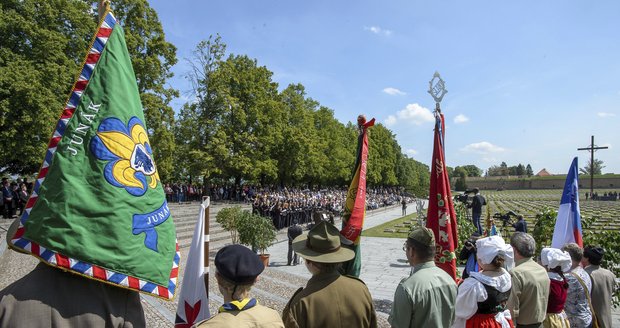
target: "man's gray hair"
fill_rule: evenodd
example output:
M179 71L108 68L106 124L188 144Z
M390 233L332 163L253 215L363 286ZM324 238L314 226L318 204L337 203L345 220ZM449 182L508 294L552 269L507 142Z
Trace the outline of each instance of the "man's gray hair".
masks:
M563 246L561 250L564 251L568 252L573 262L580 262L583 257L583 250L578 244L574 243L568 243Z
M511 237L510 241L510 245L523 257L533 257L535 252L536 247L536 243L533 237L527 233L521 232L515 232Z

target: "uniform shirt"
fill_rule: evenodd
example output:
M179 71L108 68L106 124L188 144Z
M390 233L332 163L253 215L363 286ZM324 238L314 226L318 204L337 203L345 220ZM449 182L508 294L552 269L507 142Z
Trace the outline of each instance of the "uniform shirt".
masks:
M435 266L434 262L431 261L415 265L412 273L409 277L402 280L397 287L390 315L388 320L392 327L398 328L419 327L449 327L453 324L454 318L455 304L457 293L457 287L454 280L443 270Z
M356 328L377 327L377 320L372 299L367 287L361 280L347 276L343 276L336 272L315 274L308 282L305 288L297 290L283 311L283 320L286 327L315 328Z
M258 304L251 308L240 311L228 311L219 313L209 319L197 323L194 327L211 327L234 328L283 328L284 326L282 321L278 312L274 310Z
M597 319L598 323L601 328L612 328L611 304L613 293L616 288L616 277L612 272L597 265L591 265L585 268L585 271L590 274L592 280L591 299Z
M512 282L512 290L507 305L512 314L513 322L523 325L542 323L545 319L548 302L550 284L550 280L545 269L530 258L527 258L516 261L516 267L510 271Z
M113 286L97 281L81 277L41 263L35 269L19 280L10 285L0 292L0 327L116 327L120 328L145 327L145 319L138 292Z

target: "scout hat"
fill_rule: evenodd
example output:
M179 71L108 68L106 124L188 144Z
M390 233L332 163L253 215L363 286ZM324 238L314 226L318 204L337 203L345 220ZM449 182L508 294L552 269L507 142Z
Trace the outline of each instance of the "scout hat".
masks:
M321 263L335 263L344 262L352 259L355 255L354 251L348 248L342 247L340 231L335 226L325 221L321 221L312 228L308 233L295 238L292 245L295 252L305 259Z
M257 255L249 249L241 245L233 244L234 245L225 246L217 252L214 262L218 272L222 277L231 282L237 284L250 284L254 282L257 276L263 272L264 268L263 264Z
M431 247L435 247L435 240L434 233L428 228L424 227L420 227L415 229L409 233L408 238L413 240L424 246Z

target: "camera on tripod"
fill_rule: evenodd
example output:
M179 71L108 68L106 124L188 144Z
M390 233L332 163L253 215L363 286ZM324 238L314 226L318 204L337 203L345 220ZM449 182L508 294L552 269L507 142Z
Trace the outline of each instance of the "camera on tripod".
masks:
M501 213L499 212L494 214L493 217L495 219L501 220L504 227L505 226L512 225L513 223L511 218L513 217L517 217L517 214L512 211L509 211L505 213Z
M455 202L460 202L466 205L470 204L472 198L468 195L471 193L475 193L471 190L467 189L462 193L453 197Z

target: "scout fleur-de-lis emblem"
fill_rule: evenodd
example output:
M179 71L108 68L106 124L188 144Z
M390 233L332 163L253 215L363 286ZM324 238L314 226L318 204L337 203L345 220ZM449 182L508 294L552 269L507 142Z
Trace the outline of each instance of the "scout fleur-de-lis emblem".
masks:
M105 179L111 184L117 187L124 188L133 196L141 196L145 194L148 188L155 188L160 180L153 157L147 133L141 120L133 116L126 125L120 120L116 118L106 118L100 125L91 143L91 152L99 159L107 162L104 171Z

